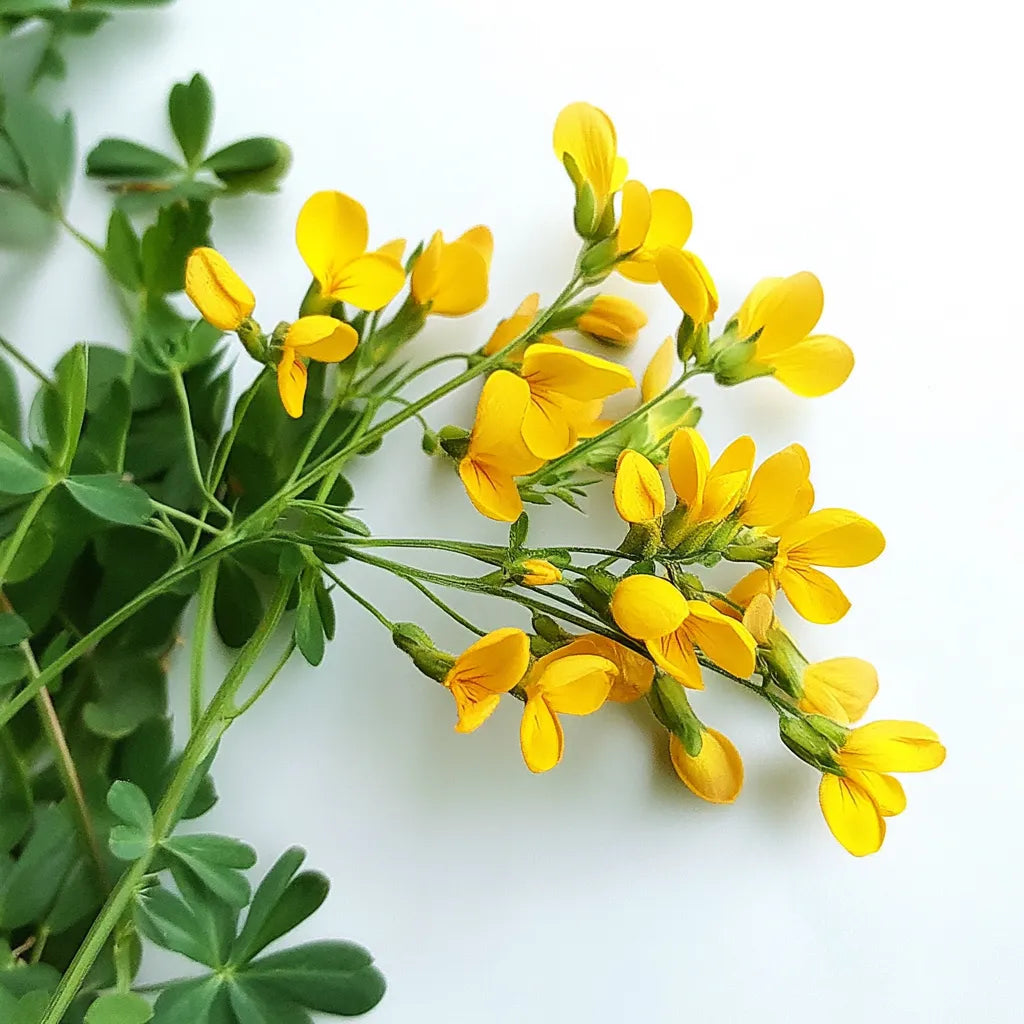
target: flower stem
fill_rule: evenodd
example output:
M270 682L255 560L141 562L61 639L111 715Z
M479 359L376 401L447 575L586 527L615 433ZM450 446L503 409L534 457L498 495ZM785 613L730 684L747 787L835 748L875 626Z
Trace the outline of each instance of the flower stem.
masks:
M190 664L190 718L191 730L195 732L203 713L203 685L205 666L206 644L213 617L218 571L218 563L214 562L204 568L201 573L197 601L196 619L193 627L192 646Z
M7 582L7 576L32 525L56 484L50 484L34 495L31 501L25 509L14 531L0 546L0 588Z
M179 404L186 437L188 456L195 480L199 487L200 491L208 502L230 521L232 517L232 512L218 500L211 489L207 487L206 478L200 464L196 439L192 423L190 405L182 373L179 368L174 368L170 375Z
M30 360L15 346L0 335L0 348L5 351L28 372L42 384L51 388L55 387L53 380Z

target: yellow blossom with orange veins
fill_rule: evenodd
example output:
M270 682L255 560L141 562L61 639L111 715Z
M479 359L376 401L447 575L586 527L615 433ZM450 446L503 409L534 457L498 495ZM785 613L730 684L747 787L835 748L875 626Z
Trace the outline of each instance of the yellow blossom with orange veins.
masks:
M530 390L526 380L509 371L498 370L488 378L481 393L467 451L459 465L459 473L471 501L480 513L497 521L514 522L523 511L523 504L515 481L515 477L529 474L540 468L544 460L532 454L522 439L522 425L530 400Z
M358 334L350 325L329 316L313 315L301 318L290 326L286 332L277 373L279 396L288 415L295 419L302 416L307 385L307 371L303 358L326 363L342 362L357 348Z
M429 306L429 312L435 315L454 317L466 315L482 307L488 298L490 264L493 252L493 236L487 227L478 225L451 242L445 242L441 232L437 231L417 260L412 272L411 289L413 298L419 306Z
M505 628L493 631L474 643L457 658L443 681L443 685L451 692L455 701L458 717L456 731L466 733L474 731L491 715L498 705L501 696L517 685L526 673L530 658L529 638L521 629Z
M640 330L649 322L646 312L630 300L619 296L600 294L593 299L585 312L578 318L577 329L582 333L599 341L622 347L629 347L636 343Z
M403 287L406 275L399 257L405 242L394 242L377 251L367 251L369 232L367 215L363 206L355 200L337 191L321 191L310 197L300 211L296 227L296 241L299 252L316 281L322 298L350 303L360 309L374 311L385 307Z
M650 689L654 679L655 668L652 662L641 654L606 636L599 634L583 634L559 650L564 656L582 654L594 655L606 659L614 665L616 671L607 700L617 703L630 703L643 697Z
M744 339L756 336L753 358L755 363L771 369L775 377L793 392L803 397L817 397L833 391L844 383L853 368L854 358L851 350L844 342L830 335L812 334L823 311L824 299L822 287L817 277L809 272L801 272L786 278L765 278L753 289L736 315L739 336Z
M687 687L701 690L704 686L697 654L698 648L706 658L725 671L741 678L748 678L754 671L756 645L753 638L741 624L703 601L688 600L667 580L654 576L639 574L623 578L617 585L611 598L610 609L617 624L627 635L644 642L653 660L662 670Z

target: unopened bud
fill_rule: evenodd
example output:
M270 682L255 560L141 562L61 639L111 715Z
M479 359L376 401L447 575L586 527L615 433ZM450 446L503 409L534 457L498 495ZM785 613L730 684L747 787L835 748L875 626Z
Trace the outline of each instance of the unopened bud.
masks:
M527 586L542 586L555 584L562 580L562 572L550 562L544 559L524 559L514 567L513 572L518 582Z
M443 682L455 663L455 657L437 649L429 635L420 627L413 623L398 623L393 626L392 637L395 645L409 655L416 667L426 676L439 682Z
M821 771L834 771L837 767L832 746L826 738L804 719L785 715L780 717L779 726L780 736L783 742L797 757Z

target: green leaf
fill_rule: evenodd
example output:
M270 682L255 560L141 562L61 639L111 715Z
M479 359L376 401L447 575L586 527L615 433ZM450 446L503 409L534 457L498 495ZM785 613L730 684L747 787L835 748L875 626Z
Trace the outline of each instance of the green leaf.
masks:
M333 641L336 634L336 616L334 603L322 579L317 578L314 585L314 595L324 634L327 640Z
M37 815L34 829L20 856L0 888L0 926L7 929L18 928L37 920L47 911L57 895L63 880L75 857L78 849L70 819L62 806L51 805L42 809Z
M39 76L45 55L51 43L54 28L48 22L36 19L17 25L9 34L0 37L0 93L9 94L27 91Z
M108 383L105 396L94 411L90 410L72 468L74 474L111 472L120 477L124 467L124 461L131 418L131 393L129 385L122 379L116 378Z
M11 436L16 438L20 435L21 421L20 396L16 378L13 370L4 356L0 354L0 430Z
M276 940L299 925L318 909L328 894L330 883L325 876L317 872L304 872L296 876L305 859L305 850L295 847L286 851L272 867L258 887L250 905L243 928L238 935L231 952L230 963L239 966L247 962Z
M0 429L0 493L19 495L37 493L50 483L50 476L47 467L38 457L23 446L20 441Z
M113 993L101 996L91 1006L85 1017L85 1024L147 1024L153 1017L153 1008L142 996L132 993Z
M293 1002L279 995L269 986L248 980L243 976L232 980L228 989L232 1009L239 1024L311 1024L311 1019L308 1013Z
M161 849L187 867L206 888L231 906L241 908L248 904L251 897L251 889L241 870L252 867L256 860L255 852L243 843L223 837L212 835L197 835L170 838L164 841Z
M240 648L253 636L263 616L263 603L252 577L237 561L226 556L219 565L214 604L214 617L217 630L223 642L231 648Z
M20 616L12 612L0 612L0 647L14 647L31 636L31 629Z
M18 550L6 575L5 583L19 583L31 577L49 560L54 548L54 540L53 529L43 516L39 516L30 527ZM0 553L4 548L6 541L0 541Z
M141 144L128 140L116 138L103 139L88 155L86 162L86 172L89 176L105 178L151 180L164 178L182 170L181 166L174 160L166 155Z
M144 490L114 474L101 474L68 477L63 484L80 505L100 518L112 522L130 526L136 526L146 522L153 513L152 502Z
M27 174L19 156L12 145L4 136L0 135L0 186L12 187L18 189L27 184Z
M308 577L301 586L294 627L295 642L303 656L310 665L317 666L322 662L325 652L325 634L315 593L315 584Z
M529 517L524 511L510 527L509 544L509 552L514 553L520 550L526 542L529 528Z
M167 295L184 289L185 262L192 249L209 243L208 235L211 221L208 204L197 201L178 203L160 208L156 223L143 234L141 246L143 281L148 291L157 295Z
M12 1017L9 1024L37 1024L41 1021L51 998L47 992L35 991L26 994L19 1001L13 1017Z
M273 191L290 166L291 154L289 147L279 140L266 137L256 137L237 142L218 151L207 158L202 166L211 171L233 191Z
M157 945L185 956L194 961L216 968L219 957L217 947L211 944L211 936L203 928L190 907L180 898L161 886L139 893L137 922L144 935ZM158 1011L157 1020L164 1020L159 1016L160 1006L159 1000L157 1006ZM192 1024L201 1017L189 1019L188 1024Z
M140 241L128 217L122 210L115 208L111 215L108 226L105 250L106 263L112 277L130 291L138 291L142 282L142 271Z
M386 986L383 976L373 964L373 958L364 948L352 943L337 941L325 941L303 945L256 960L245 972L246 978L265 982L281 994L301 1005L315 1011L353 1016L368 1012L381 1000Z
M58 362L55 372L56 388L45 388L42 392L42 412L46 436L55 465L64 473L70 468L79 440L86 407L88 372L88 350L84 344L76 344Z
M70 113L59 119L46 106L30 95L17 93L7 96L4 124L7 135L25 168L30 187L42 205L48 208L58 208L69 184L73 166L75 146L73 122Z
M214 1019L211 1012L223 996L223 992L220 979L215 976L177 984L166 988L157 999L155 1006L154 1024L214 1024ZM224 1024L234 1024L228 1017ZM216 1024L220 1024L222 1018L216 1018Z
M117 780L109 788L106 799L107 806L119 820L138 829L147 834L151 834L153 827L153 816L150 804L145 794L139 786L124 780Z
M104 738L118 740L127 737L146 721L163 716L167 709L166 676L156 659L144 657L123 658L98 660L96 668L97 693L95 699L85 704L82 710L82 721L91 732Z
M169 98L169 115L172 128L186 161L190 164L203 153L209 138L213 115L213 96L209 83L203 75L197 73L188 83L178 83L172 88Z
M28 674L28 665L22 652L16 650L0 650L0 692L22 679Z

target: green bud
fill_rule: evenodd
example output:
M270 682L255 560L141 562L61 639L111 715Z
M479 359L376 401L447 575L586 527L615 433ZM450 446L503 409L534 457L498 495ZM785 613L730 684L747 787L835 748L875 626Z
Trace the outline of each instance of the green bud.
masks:
M267 343L259 324L250 317L243 321L239 326L236 333L248 353L256 360L262 363L266 363L268 359Z
M593 236L597 223L596 199L593 190L588 183L582 182L577 186L576 199L574 211L574 226L576 231L582 238L587 239Z
M790 637L785 631L776 628L769 631L770 645L760 652L765 665L773 681L785 692L798 700L803 694L802 679L807 662Z
M396 623L393 628L392 635L393 641L398 648L408 654L417 668L426 676L439 682L443 682L456 660L452 655L437 649L429 635L420 627L413 623Z
M835 772L838 766L833 755L833 748L826 738L807 721L800 717L780 716L779 727L781 740L797 757L821 771Z
M630 524L629 529L626 536L617 549L627 555L636 555L646 559L656 553L661 548L661 530L657 521Z
M753 378L772 373L769 368L755 361L756 344L752 341L735 341L724 345L713 354L712 365L715 381L724 386L732 386ZM727 336L719 340L720 345Z
M655 716L662 725L679 738L690 757L698 757L702 748L702 739L703 727L691 708L683 686L677 681L659 671L648 695L648 701Z
M614 587L614 580L610 587L606 587L603 580L597 574L591 573L590 578L578 577L571 582L570 588L577 597L585 604L600 615L607 615L611 592ZM601 580L600 585L594 579Z
M545 322L545 331L552 333L575 328L579 319L589 311L592 299L583 303L579 303L568 306L553 313Z
M549 616L535 612L532 619L533 630L542 638L552 644L560 646L573 640L573 635L564 630L556 620Z
M689 314L685 313L676 334L677 353L681 362L686 363L694 354L694 339L696 324Z
M704 546L713 551L721 551L732 541L741 528L741 524L735 520L727 519L718 525L707 540Z
M453 425L448 425L441 428L437 435L440 448L456 462L460 462L468 453L470 432L463 428Z
M665 530L665 539L666 545L671 547L674 553L678 555L687 555L702 551L707 547L707 543L719 525L713 522L690 526L685 520L685 516L680 516L673 519L671 535L667 526ZM678 505L676 509L684 507Z
M440 441L438 434L427 427L424 431L421 442L421 446L424 453L430 456L434 456L438 454L442 451Z
M827 740L834 749L839 749L844 745L851 731L833 720L824 716L815 714L807 716L807 722L820 734Z
M382 365L421 331L425 325L429 307L417 305L410 294L390 322L380 326L368 340L367 357L373 365Z

